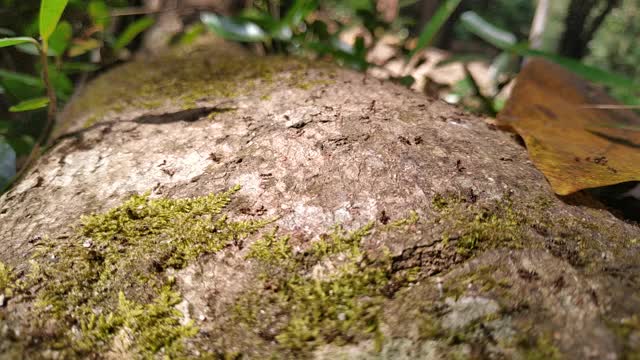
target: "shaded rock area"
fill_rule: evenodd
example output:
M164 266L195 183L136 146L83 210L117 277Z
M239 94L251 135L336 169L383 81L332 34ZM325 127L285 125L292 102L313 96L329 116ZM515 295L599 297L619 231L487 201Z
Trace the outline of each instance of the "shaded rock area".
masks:
M488 127L481 119L398 86L324 63L274 57L256 58L228 44L210 42L121 66L96 79L66 108L55 144L19 184L0 198L0 291L0 351L8 358L263 358L376 359L507 358L632 359L640 353L640 227L619 219L597 203L580 194L568 199L558 199L513 136Z

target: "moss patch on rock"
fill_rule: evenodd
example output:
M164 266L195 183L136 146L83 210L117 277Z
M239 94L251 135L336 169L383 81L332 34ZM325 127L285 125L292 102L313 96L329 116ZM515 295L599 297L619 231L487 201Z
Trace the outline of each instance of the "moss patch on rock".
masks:
M640 359L640 337L640 315L634 313L634 315L621 319L618 321L611 321L608 323L609 327L613 329L619 337L621 339L625 340L624 352L628 359L635 360Z
M480 251L499 248L521 249L526 248L544 248L556 256L564 259L574 266L589 268L596 271L601 266L602 252L611 252L615 254L629 253L631 248L638 248L635 240L628 235L621 224L606 227L582 218L563 215L547 198L535 198L526 203L515 203L509 194L505 194L500 200L484 201L476 201L475 196L461 193L436 194L431 204L436 214L434 222L442 227L442 240L457 251L465 259Z
M5 299L11 297L13 293L13 290L15 286L15 275L12 269L8 266L2 262L0 262L0 306L3 306Z
M170 107L184 110L196 108L201 101L223 101L230 98L257 92L256 98L269 95L273 90L269 85L281 79L290 85L303 90L333 82L331 78L310 79L302 74L312 67L308 61L294 58L249 56L234 44L207 41L190 46L177 48L149 60L139 60L128 63L119 68L100 77L70 105L65 115L66 119L77 119L90 112L90 116L84 119L84 126L88 127L108 117L131 110L152 110ZM313 64L314 68L323 68L323 62Z
M433 198L432 205L437 211L441 221L446 223L447 230L443 233L442 237L445 242L453 241L459 253L468 257L473 251L506 245L513 247L520 247L523 234L523 228L527 223L525 217L520 213L514 210L510 200L506 198L483 207L475 205L458 196L452 195L444 196L440 195Z
M232 242L241 240L265 226L269 221L230 221L223 211L240 187L235 187L226 192L189 199L152 199L147 195L135 195L121 205L105 213L84 217L76 235L61 242L49 242L37 253L25 288L35 289L36 309L32 314L37 318L48 318L50 332L44 346L75 355L104 352L115 348L138 357L147 358L157 354L171 358L189 353L184 341L198 332L192 323L182 323L183 316L175 307L181 300L180 296L173 288L174 281L168 270L182 268L200 255L217 252Z
M258 290L248 292L241 296L235 306L235 321L240 325L259 333L263 340L275 340L282 352L304 357L318 347L329 343L339 345L372 339L378 346L382 346L381 317L383 302L401 287L410 281L410 276L392 271L392 257L382 249L382 254L374 257L363 249L365 241L376 238L379 234L392 231L405 231L407 226L418 221L417 213L413 212L408 218L395 221L389 225L371 223L352 231L346 231L342 226L335 226L329 233L322 235L304 251L295 252L289 244L289 237L277 237L274 232L253 244L247 257L258 261L262 280Z
M371 342L378 351L387 343L385 326L390 326L383 310L401 290L403 300L411 291L410 284L431 278L434 267L425 266L438 257L437 272L443 272L485 250L499 248L546 247L545 239L554 239L559 231L570 232L560 237L567 242L582 240L587 228L577 220L559 217L551 221L550 210L543 206L534 208L513 204L507 196L501 200L472 201L457 195L437 196L433 203L433 216L422 218L412 211L406 218L370 223L349 232L338 224L312 242L292 245L292 237L278 234L277 228L253 242L246 252L247 270L256 276L254 285L244 288L228 311L233 315L210 321L233 334L220 343L206 348L222 354L232 351L257 355L276 351L283 356L306 357L325 345L338 346ZM115 352L135 357L192 357L208 339L175 308L182 300L171 275L173 270L182 269L202 255L214 253L263 229L270 220L232 221L223 213L239 186L226 192L190 199L153 199L146 195L135 195L113 210L84 217L74 236L43 245L37 253L22 290L35 298L37 305L29 322L36 329L25 348L34 352L53 349L65 356L82 356ZM472 285L480 293L510 302L512 283L494 276L498 269L491 264L445 282L443 290L413 303L422 312L410 321L416 326L420 341L435 341L447 348L472 346L486 340L482 334L484 324L502 320L495 314L477 319L458 329L447 328L445 311L453 305L441 302L442 295L456 303ZM402 255L392 255L385 245L417 234L433 236L431 245L418 245ZM508 346L522 354L551 356L558 351L543 338L540 342ZM14 279L8 270L0 267L0 285L13 283ZM238 336L247 336L236 346L228 347ZM537 229L541 223L548 228L542 235Z

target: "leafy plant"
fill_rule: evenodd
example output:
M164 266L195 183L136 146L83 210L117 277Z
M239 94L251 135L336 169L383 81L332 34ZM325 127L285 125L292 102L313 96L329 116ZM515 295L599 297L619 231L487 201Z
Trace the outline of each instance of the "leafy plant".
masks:
M46 101L41 98L26 100L12 107L9 111L24 111L36 109L49 105L48 118L48 129L55 119L56 109L56 95L52 85L48 67L49 40L54 33L64 10L69 0L42 0L40 9L39 20L40 42L31 37L11 37L0 39L0 47L16 46L23 44L31 44L36 47L41 57L42 75L47 94ZM53 38L54 47L58 47L60 43L59 38ZM62 31L66 32L69 27L67 23Z
M0 13L0 20L10 28L0 29L0 36L9 36L0 39L0 50L6 51L0 62L0 95L11 105L8 110L14 113L10 119L0 119L0 142L10 144L24 170L39 152L40 147L46 143L55 122L56 109L69 99L75 87L74 81L81 82L92 72L110 65L128 56L126 49L143 32L154 23L153 17L144 16L134 20L122 17L114 21L112 9L105 0L77 1L43 0L22 1L13 3L8 13ZM126 6L130 3L125 0L108 0L111 6ZM22 19L22 23L9 21L18 17ZM34 4L40 13L30 12ZM40 75L32 75L28 72L36 72ZM48 111L37 111L48 107ZM3 173L0 177L9 178ZM14 36L22 33L26 36ZM0 189L4 182L0 180Z
M483 40L498 48L509 54L527 57L539 57L544 58L560 65L592 82L604 85L614 89L621 89L628 93L637 93L640 88L640 84L627 77L595 67L584 64L576 60L540 50L530 48L526 42L517 42L516 36L507 31L498 28L484 19L474 12L468 11L461 16L461 22L465 28Z
M255 43L261 43L268 51L290 53L309 53L319 56L331 56L340 63L359 70L365 70L369 65L366 59L367 49L363 38L358 38L353 45L347 44L340 39L339 34L348 27L336 20L337 31L329 32L329 26L325 20L319 19L310 20L310 15L319 8L320 4L319 0L295 0L281 18L264 10L255 7L246 9L237 16L233 17L227 17L205 12L201 16L202 22L214 33L228 40ZM389 25L380 20L373 1L363 1L367 6L360 5L351 9L355 12L367 12L367 16L358 17L366 21L362 24L368 29Z
M60 31L56 31L59 21L69 0L42 0L39 15L39 23L40 41L30 37L10 37L0 39L0 47L16 46L30 44L36 48L40 56L42 72L42 78L46 92L46 97L40 97L24 100L14 106L10 107L10 111L15 112L33 110L48 106L47 119L46 125L42 132L41 138L38 144L43 142L54 123L57 110L57 101L56 94L53 85L54 78L50 75L48 60L50 40L53 48L59 51L63 46L64 37L70 32L70 26L66 24L62 26ZM12 157L4 156L4 167L9 168L7 161L13 159L15 168L15 152ZM37 145L33 149L27 162L31 161L35 156L37 149ZM3 172L3 178L8 174L15 175L10 172Z

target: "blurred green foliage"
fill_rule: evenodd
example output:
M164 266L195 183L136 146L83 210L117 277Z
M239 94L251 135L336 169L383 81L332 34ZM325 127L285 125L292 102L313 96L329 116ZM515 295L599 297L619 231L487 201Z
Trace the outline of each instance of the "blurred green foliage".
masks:
M506 29L520 39L525 39L528 37L533 15L535 10L535 1L527 0L494 0L490 1L467 1L463 3L463 11L472 11L476 13L484 19L498 28ZM473 34L461 24L457 23L455 27L455 38L461 41L468 41L473 39Z
M640 0L624 0L621 6L612 11L590 44L590 55L585 59L586 63L599 67L624 74L640 83ZM630 93L616 90L613 95L631 104L640 105L640 97Z

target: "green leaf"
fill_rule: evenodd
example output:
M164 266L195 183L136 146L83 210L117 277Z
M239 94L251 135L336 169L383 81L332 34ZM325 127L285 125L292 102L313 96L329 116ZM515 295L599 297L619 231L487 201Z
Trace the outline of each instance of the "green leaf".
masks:
M269 34L273 38L278 40L287 41L293 37L293 33L289 24L278 20L268 13L255 8L249 8L242 11L239 16L233 19L237 22L253 22Z
M7 93L11 95L13 99L20 100L27 99L38 96L43 93L45 88L41 78L26 74L18 73L0 69L0 83Z
M323 21L319 20L315 20L315 21L308 25L308 31L314 35L318 40L323 41L327 41L330 37L330 33L329 33L327 24Z
M412 57L416 53L430 45L436 35L462 1L460 0L445 0L445 2L438 8L436 12L423 29L418 39L418 42L415 49L411 50L410 57Z
M360 71L364 71L368 68L369 64L363 57L356 55L353 47L341 41L336 37L332 37L329 42L310 41L303 43L304 47L318 54L325 55L330 55L340 63L344 65Z
M58 25L56 29L52 34L49 39L49 50L54 52L55 54L62 55L68 47L70 43L72 36L72 27L70 23L66 21L61 21Z
M497 56L493 60L489 69L489 74L492 79L493 83L498 83L502 75L507 74L512 74L516 71L513 67L516 62L517 64L517 56L507 51L503 51Z
M393 79L391 79L402 85L407 87L411 87L415 82L416 81L414 77L410 75L407 75L405 76Z
M40 56L40 52L39 47L32 43L25 43L17 45L16 44L16 48L21 52L31 55L39 57ZM49 48L48 50L47 48L47 56L53 57L58 56L58 53L54 50Z
M507 31L501 29L488 22L476 13L472 11L468 11L463 13L460 20L463 26L472 33L498 48L503 49L507 48L516 44L517 40L515 35Z
M18 136L14 136L7 138L7 142L15 151L16 155L21 156L25 156L29 155L31 151L35 144L35 139L28 135L23 135Z
M622 88L637 92L640 88L640 84L636 83L633 79L594 67L586 65L576 60L551 53L539 50L529 48L527 43L516 43L515 36L492 25L475 13L471 12L465 12L462 16L461 20L467 29L484 40L501 49L520 56L529 57L541 57L556 63L560 65L590 81L616 88Z
M9 108L9 112L19 112L32 110L39 109L45 107L49 104L49 98L45 97L41 97L39 98L35 98L23 101Z
M293 4L289 10L285 15L282 20L282 24L286 25L290 27L296 27L301 23L314 11L318 8L319 4L317 0L295 0Z
M362 36L358 36L355 41L354 45L353 46L353 55L365 62L366 64L366 53L367 51L364 38Z
M187 45L193 43L200 35L206 31L205 26L201 23L197 23L188 27L184 33L180 37L178 41L179 45Z
M488 59L487 55L477 54L462 54L460 55L452 55L436 63L435 67L443 67L451 64L460 63L467 63L475 61L487 61Z
M418 0L399 0L398 4L398 8L401 9L411 6L418 2Z
M40 34L44 42L48 40L56 28L58 23L67 4L68 0L42 0L41 3L39 19L39 24Z
M101 47L101 43L98 40L91 38L87 39L81 39L74 41L74 42L68 52L68 57L76 57L84 54L88 52Z
M36 40L30 37L10 37L6 38L0 38L0 48L5 47L13 46L26 43L33 43L37 44Z
M49 70L50 81L59 99L64 101L69 98L73 91L73 82L62 72L53 67L52 66Z
M39 89L44 89L44 85L42 84L42 80L38 77L26 74L14 72L6 70L0 69L0 81L5 80L10 80L19 82L24 84L28 86L35 87Z
M93 63L77 62L64 62L60 68L64 73L68 74L72 74L86 72L92 72L97 70L101 67Z
M153 18L148 16L137 20L129 25L120 35L116 40L112 48L117 51L123 49L133 41L138 35L155 23Z
M201 21L212 31L223 38L235 41L250 42L261 42L269 39L269 37L263 29L255 23L241 19L236 19L217 15L212 13L205 12L201 14Z
M98 0L94 0L89 3L88 12L94 24L101 27L103 31L108 25L110 20L110 15L109 8L104 1Z
M464 66L465 74L466 78L470 85L473 92L473 95L477 97L481 102L483 111L491 116L496 117L497 113L496 109L494 108L494 104L493 100L485 96L482 92L479 85L471 73L467 65Z

